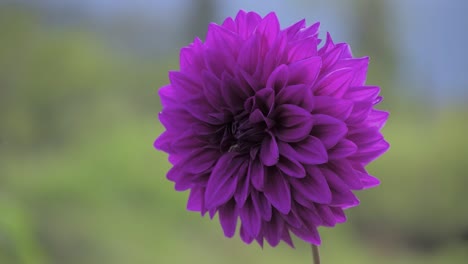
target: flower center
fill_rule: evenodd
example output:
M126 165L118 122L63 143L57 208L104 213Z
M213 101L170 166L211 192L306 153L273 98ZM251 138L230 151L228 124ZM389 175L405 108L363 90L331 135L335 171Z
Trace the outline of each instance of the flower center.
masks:
M249 153L251 149L260 145L266 133L265 131L266 127L265 124L260 123L256 124L252 124L249 120L249 113L243 112L234 117L230 122L226 123L224 127L222 132L221 143L221 152L228 152Z

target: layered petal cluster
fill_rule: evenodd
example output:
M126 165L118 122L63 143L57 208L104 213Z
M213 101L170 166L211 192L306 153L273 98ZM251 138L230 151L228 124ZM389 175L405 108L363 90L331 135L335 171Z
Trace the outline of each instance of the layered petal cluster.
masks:
M155 147L168 153L173 166L166 177L175 183L175 189L179 191L190 190L187 209L218 216L225 235L232 238L239 223L240 236L245 243L255 240L261 245L266 241L274 247L282 240L292 246L291 233L312 244L320 245L319 226L331 227L346 220L344 209L358 205L359 201L352 192L378 185L379 181L367 173L365 166L389 148L380 131L389 114L374 108L381 100L378 87L365 85L368 58L353 58L349 46L344 43L335 44L328 34L323 44L318 37L319 23L307 27L304 20L281 30L276 14L271 13L262 18L257 13L240 11L234 19L228 17L222 25L210 24L205 42L198 39L180 51L180 71L169 72L170 84L161 88L159 92L163 107L159 117L166 130L155 142Z

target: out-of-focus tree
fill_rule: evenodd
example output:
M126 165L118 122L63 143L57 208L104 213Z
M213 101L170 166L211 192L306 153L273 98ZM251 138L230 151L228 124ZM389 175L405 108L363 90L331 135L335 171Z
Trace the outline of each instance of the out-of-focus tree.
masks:
M188 12L187 21L187 41L192 41L195 35L201 38L204 38L207 30L207 26L210 22L214 21L216 10L216 5L217 1L213 0L200 0L196 1L191 1L192 7Z

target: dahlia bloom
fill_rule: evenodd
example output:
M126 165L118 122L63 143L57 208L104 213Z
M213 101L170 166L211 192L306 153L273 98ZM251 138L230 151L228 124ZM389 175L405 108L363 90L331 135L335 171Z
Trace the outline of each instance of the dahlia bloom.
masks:
M320 48L318 35L319 23L306 27L304 20L282 30L274 12L262 17L255 13L240 11L234 19L228 17L222 25L210 24L205 42L197 38L180 52L180 70L169 72L170 83L159 90L163 108L159 117L166 130L155 142L155 147L168 153L173 166L166 178L174 182L176 191L190 190L187 209L209 214L212 218L217 213L225 235L232 238L240 218L240 237L246 244L255 240L262 246L265 239L273 248L282 240L293 247L291 232L303 240L314 245L320 245L319 226L331 227L346 220L344 209L358 205L359 201L351 191L374 187L380 182L366 172L365 166L387 150L389 146L380 132L389 114L373 108L382 100L377 86L365 86L368 58L353 58L349 46L344 43L335 44L329 34Z

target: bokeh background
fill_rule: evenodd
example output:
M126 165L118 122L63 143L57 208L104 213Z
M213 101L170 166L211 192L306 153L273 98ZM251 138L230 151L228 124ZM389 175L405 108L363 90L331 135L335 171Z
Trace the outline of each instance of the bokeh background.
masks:
M156 117L161 108L157 92L159 87L168 82L167 70L177 69L179 48L189 43L196 35L203 38L209 21L220 22L227 16L234 16L239 9L254 10L264 15L276 10L283 27L305 17L309 23L321 21L321 37L329 30L337 42L350 42L355 56L371 55L368 83L380 85L385 99L380 108L392 112L384 132L391 145L390 151L369 167L370 172L382 180L380 187L360 193L361 205L348 211L348 222L331 229L322 228L323 244L321 251L323 263L385 263L468 264L468 207L467 203L468 169L468 57L467 53L468 1L433 0L257 1L174 0L170 1L120 0L28 0L0 0L0 264L151 263L311 263L309 246L296 239L296 250L283 245L275 248L244 245L239 238L225 239L218 221L185 211L186 193L174 192L172 183L164 178L169 167L165 155L153 149L152 142L163 130Z

